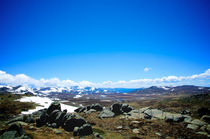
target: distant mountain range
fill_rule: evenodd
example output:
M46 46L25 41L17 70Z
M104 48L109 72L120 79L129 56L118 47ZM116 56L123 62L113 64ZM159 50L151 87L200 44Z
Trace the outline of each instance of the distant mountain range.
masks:
M164 86L152 86L148 88L142 89L137 89L130 92L130 93L147 94L197 94L206 93L210 93L210 87L204 87L189 85L185 85L181 86L172 87Z
M210 93L210 87L204 87L188 85L178 86L174 87L164 86L152 86L148 88L131 89L125 88L104 88L84 87L75 86L69 87L49 87L35 88L31 88L23 86L16 86L14 87L6 85L0 85L0 93L11 92L9 93L22 94L31 94L41 96L47 96L59 93L72 94L77 95L92 94L96 94L100 93L102 94L121 93L126 93L145 94L165 94L169 93L178 94L195 94L206 93Z

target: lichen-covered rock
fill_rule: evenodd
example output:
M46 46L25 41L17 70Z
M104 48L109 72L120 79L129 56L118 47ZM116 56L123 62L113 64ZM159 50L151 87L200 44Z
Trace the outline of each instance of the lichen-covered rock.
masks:
M105 109L102 111L101 112L98 117L101 118L110 118L115 116L115 112L114 114L110 109Z

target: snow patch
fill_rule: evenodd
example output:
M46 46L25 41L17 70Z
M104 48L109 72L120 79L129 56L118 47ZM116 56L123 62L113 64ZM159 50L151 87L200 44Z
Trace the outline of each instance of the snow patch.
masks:
M38 106L34 109L33 109L26 111L22 111L21 114L32 114L32 113L45 108L48 108L52 102L55 102L49 98L45 97L33 96L29 97L22 97L22 98L17 100L17 101L24 102L33 102L38 104L39 105L41 106ZM72 106L64 104L61 103L61 110L67 109L68 112L74 112L75 109L77 109L77 107Z

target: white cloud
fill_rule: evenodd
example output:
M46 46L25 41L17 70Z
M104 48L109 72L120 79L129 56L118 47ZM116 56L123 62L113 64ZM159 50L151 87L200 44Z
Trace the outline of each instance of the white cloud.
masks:
M149 67L145 67L144 70L144 72L148 72L149 71L153 69Z
M34 79L26 75L22 74L12 75L0 70L0 84L5 84L14 86L18 85L29 86L42 87L46 86L61 87L77 86L84 87L88 86L95 87L108 87L113 88L118 87L133 88L146 87L154 85L158 86L169 85L173 85L190 84L199 85L199 80L207 80L209 81L204 81L200 82L203 85L209 85L210 75L210 68L203 73L189 76L168 76L159 78L149 79L141 79L126 81L121 80L121 81L114 82L110 81L106 81L101 83L95 83L88 81L83 81L77 82L70 80L61 80L57 78L45 79L43 78L39 80Z

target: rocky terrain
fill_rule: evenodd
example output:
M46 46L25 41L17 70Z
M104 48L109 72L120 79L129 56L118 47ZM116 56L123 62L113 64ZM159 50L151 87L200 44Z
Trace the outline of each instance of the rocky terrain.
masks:
M210 138L210 93L205 91L200 94L189 95L177 93L178 94L170 94L154 95L151 97L142 99L144 96L139 96L134 99L130 97L123 97L117 93L117 98L121 97L124 99L108 99L111 101L101 101L101 99L92 99L76 98L54 101L46 107L30 114L24 114L21 112L40 107L39 105L32 102L19 102L20 98L28 97L32 94L21 94L1 93L0 98L0 139L8 139L12 138L27 139L43 139L48 138L57 139L82 138L93 139L91 138L117 139L132 138L130 139L165 138L172 139L181 138L185 139L192 138ZM63 108L67 104L74 105L78 107L74 112L69 111ZM153 87L149 89L157 89Z

